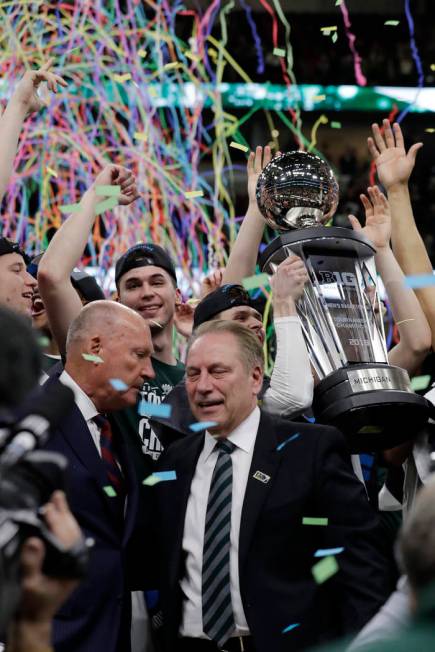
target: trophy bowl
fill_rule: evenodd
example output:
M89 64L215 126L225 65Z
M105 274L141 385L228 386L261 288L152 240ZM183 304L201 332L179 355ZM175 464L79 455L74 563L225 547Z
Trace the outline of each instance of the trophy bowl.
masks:
M299 151L291 151L274 157L261 173L258 180L256 193L258 206L268 225L274 229L282 232L294 229L326 224L333 215L337 207L339 193L338 184L330 166L318 156L307 152Z

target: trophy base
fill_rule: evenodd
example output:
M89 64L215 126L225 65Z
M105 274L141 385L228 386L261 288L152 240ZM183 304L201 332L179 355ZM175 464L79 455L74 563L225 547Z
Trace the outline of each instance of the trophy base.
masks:
M337 427L345 436L352 453L380 451L397 446L410 439L422 428L434 410L434 406L427 399L410 391L408 375L404 370L389 365L376 363L351 365L331 373L318 384L314 391L313 411L318 422Z

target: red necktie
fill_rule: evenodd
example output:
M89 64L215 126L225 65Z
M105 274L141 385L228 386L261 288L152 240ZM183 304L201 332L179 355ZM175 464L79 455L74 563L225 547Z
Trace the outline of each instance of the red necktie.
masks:
M117 496L121 498L125 498L126 492L125 481L115 457L115 452L114 437L110 423L107 418L101 415L99 415L93 418L94 421L100 429L100 438L101 458L106 470L109 482L116 492Z

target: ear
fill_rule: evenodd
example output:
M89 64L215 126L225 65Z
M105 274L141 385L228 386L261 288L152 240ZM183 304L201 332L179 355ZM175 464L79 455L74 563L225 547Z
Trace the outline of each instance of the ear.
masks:
M101 338L99 335L94 335L90 340L90 350L93 355L99 355L102 349L102 345Z
M253 393L257 395L260 393L263 383L263 378L264 376L262 368L258 365L257 365L252 369L251 373L251 377L253 381Z
M176 305L180 305L182 302L182 297L181 290L178 288L176 288L175 293L175 303Z

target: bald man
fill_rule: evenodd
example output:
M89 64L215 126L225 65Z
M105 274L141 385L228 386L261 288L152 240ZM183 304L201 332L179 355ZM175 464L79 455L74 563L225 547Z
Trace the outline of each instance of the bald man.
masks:
M125 567L127 546L135 524L138 492L121 433L111 427L106 416L109 412L136 404L138 394L145 380L154 376L150 358L152 347L150 331L146 323L136 312L118 303L106 301L96 301L86 306L72 323L68 332L65 368L59 379L74 391L75 407L51 438L46 448L63 453L69 460L67 488L71 509L86 536L93 538L95 542L88 576L57 614L53 624L55 652L130 652L130 638L131 602Z

